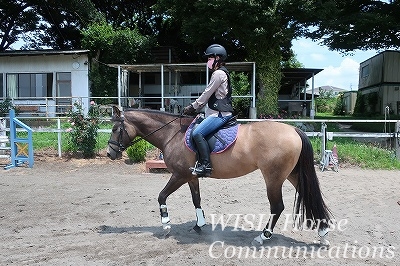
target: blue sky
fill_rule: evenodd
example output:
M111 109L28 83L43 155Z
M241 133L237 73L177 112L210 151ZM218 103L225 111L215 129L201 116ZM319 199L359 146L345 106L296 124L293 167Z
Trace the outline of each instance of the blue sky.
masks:
M303 64L307 68L318 68L325 69L316 75L314 81L314 86L316 87L328 85L348 90L358 90L358 84L359 64L364 61L377 54L377 51L373 50L365 51L357 50L351 55L342 55L341 53L334 51L330 51L326 46L322 46L315 42L309 39L301 38L292 42L294 51L296 55L297 60ZM311 87L311 79L308 82Z

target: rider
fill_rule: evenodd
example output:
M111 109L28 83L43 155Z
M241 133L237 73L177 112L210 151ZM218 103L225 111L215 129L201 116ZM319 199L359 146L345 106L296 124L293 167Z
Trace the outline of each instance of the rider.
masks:
M213 70L209 83L201 95L192 103L183 110L183 114L191 114L196 111L202 109L205 105L205 118L193 131L192 136L197 148L199 156L199 161L193 169L193 173L199 176L211 176L212 167L210 157L210 150L207 142L205 139L206 136L222 127L227 121L231 119L233 111L231 95L232 92L230 86L229 74L225 66L225 60L227 57L227 53L224 47L218 44L211 44L206 50L204 56L208 58L207 65L212 72Z

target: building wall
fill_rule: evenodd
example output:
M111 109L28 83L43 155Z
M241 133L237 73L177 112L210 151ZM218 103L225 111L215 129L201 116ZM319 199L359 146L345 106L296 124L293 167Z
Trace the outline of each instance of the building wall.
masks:
M382 114L384 114L388 106L393 114L400 114L400 89L399 91L400 83L400 51L385 51L373 57L368 59L360 64L359 81L359 89L362 94L365 95L372 93L377 93L379 97L379 101L376 107L376 111Z
M383 65L383 54L379 54L365 61L360 64L359 85L358 85L360 90L361 89L372 86L378 84L382 81L382 70L381 72Z
M357 92L355 91L347 91L346 93L345 91L343 95L344 107L346 114L352 114L354 111L354 109L357 97Z
M0 72L4 78L0 82L2 82L2 86L0 86L3 90L3 98L7 97L6 90L7 92L6 78L7 74L30 74L53 73L52 95L57 97L56 78L56 74L63 72L71 73L71 91L70 93L72 97L83 97L82 102L84 108L87 109L89 106L89 87L88 72L89 68L88 63L88 58L87 54L54 54L32 55L25 55L0 56ZM38 100L38 102L43 101L43 100Z

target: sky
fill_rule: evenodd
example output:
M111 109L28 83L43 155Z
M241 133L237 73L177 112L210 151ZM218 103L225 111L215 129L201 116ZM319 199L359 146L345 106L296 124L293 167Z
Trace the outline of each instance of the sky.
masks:
M301 38L292 42L293 46L292 48L298 61L303 64L305 68L314 68L325 69L314 76L314 87L326 86L326 85L354 91L358 89L358 83L359 67L360 63L377 54L377 51L373 50L365 51L358 50L354 51L352 55L343 55L336 51L330 51L326 46L322 46L315 42L309 39ZM311 87L311 78L308 82Z

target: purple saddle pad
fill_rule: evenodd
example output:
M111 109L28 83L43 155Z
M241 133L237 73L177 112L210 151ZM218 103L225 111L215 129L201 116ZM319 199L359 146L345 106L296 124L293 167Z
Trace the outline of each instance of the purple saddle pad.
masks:
M228 128L224 128L219 130L215 135L216 139L215 143L214 148L211 148L211 153L221 153L228 149L236 140L239 126L239 124L235 124L237 125ZM195 124L195 119L190 125L187 130L185 134L185 144L188 148L194 152L198 151L190 136L192 131Z

